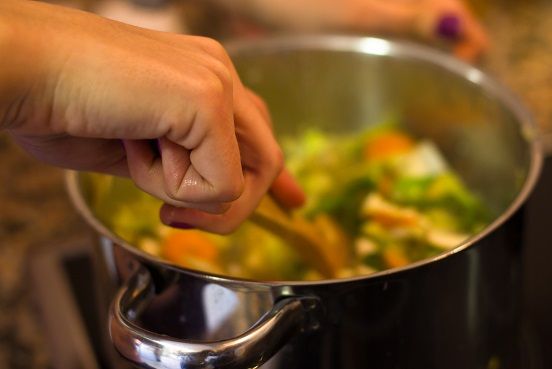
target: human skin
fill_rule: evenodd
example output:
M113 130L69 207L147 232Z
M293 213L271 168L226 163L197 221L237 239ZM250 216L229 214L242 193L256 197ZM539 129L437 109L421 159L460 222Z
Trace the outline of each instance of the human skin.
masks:
M476 61L488 49L488 39L485 31L462 0L277 0L210 0L239 12L244 13L267 24L289 30L310 32L315 31L342 31L383 34L394 36L413 36L432 42L445 42L456 56L470 62ZM442 25L443 19L451 17L455 19L453 32L443 32Z
M287 206L298 206L304 201L303 193L283 167L282 153L272 134L269 114L262 100L243 86L227 54L220 44L211 39L152 31L109 20L83 12L32 1L2 0L0 5L0 128L6 130L28 152L43 161L61 167L129 176L141 189L164 201L160 217L166 224L197 228L219 233L230 233L254 210L263 195L271 189L277 199Z

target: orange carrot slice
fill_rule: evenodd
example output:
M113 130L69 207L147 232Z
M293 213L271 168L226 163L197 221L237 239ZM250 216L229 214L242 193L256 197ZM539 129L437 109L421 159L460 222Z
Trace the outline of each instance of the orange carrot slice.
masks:
M379 160L387 158L391 156L407 152L413 148L414 142L410 137L402 133L394 131L390 131L381 134L368 140L364 148L364 157L368 160Z
M183 266L188 266L186 260L190 258L199 259L211 262L215 261L218 256L218 248L209 237L200 231L196 230L184 230L182 231L176 231L172 232L166 236L162 243L161 256L167 260Z

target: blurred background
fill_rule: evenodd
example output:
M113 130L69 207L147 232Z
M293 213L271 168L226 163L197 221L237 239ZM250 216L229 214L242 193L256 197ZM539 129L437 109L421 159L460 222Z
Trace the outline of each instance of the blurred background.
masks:
M0 262L0 368L33 368L38 369L55 368L51 341L47 331L53 327L44 322L40 296L46 292L56 293L36 280L49 277L41 275L35 260L37 255L46 255L54 249L78 242L91 232L73 209L65 192L62 171L42 164L23 153L4 133L0 133ZM548 0L472 0L469 4L488 31L491 42L490 49L480 63L480 67L514 91L534 115L541 128L547 151L552 148L552 21L552 2ZM162 30L211 36L222 41L239 37L261 37L274 33L282 33L286 30L271 28L206 0L168 1L163 0L107 1L81 0L77 1L59 1L55 3L79 8L140 26ZM547 230L552 202L552 171L548 162L543 177L528 207L527 216L528 231L525 253L525 281L524 304L526 312L534 323L534 329L541 343L551 342L552 320L549 316L552 309L552 238ZM93 291L85 288L80 293L93 295ZM81 268L80 273L88 273L89 269ZM93 324L106 324L101 320Z

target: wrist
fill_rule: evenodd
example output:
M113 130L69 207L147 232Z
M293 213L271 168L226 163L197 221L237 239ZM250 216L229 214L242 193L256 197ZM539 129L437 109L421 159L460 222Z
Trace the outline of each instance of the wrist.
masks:
M19 125L25 118L29 111L28 102L31 91L41 84L42 65L43 59L40 55L40 49L37 44L37 35L32 34L26 25L24 14L20 13L19 6L24 7L26 2L5 0L0 3L0 55L3 55L0 59L0 128L13 128Z

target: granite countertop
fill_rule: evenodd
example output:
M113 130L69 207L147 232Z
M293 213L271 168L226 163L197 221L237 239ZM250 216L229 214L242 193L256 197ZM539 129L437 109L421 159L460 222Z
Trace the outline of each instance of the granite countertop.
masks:
M492 47L482 66L487 71L514 92L533 114L543 133L545 145L547 152L551 152L552 148L552 24L550 20L552 16L552 2L547 0L541 1L510 1L488 10L484 13L483 18L493 42Z
M38 369L49 368L49 360L40 325L36 318L30 286L27 282L26 262L29 255L43 247L54 246L54 240L69 238L87 229L71 206L65 193L62 170L46 166L31 158L18 147L4 134L0 134L0 219L0 368L21 369L34 368Z
M51 367L45 340L36 317L32 300L33 294L28 282L25 268L28 257L42 248L56 246L55 240L68 239L88 230L86 226L73 209L65 193L62 171L42 164L23 153L4 133L0 133L0 250L0 368L20 369L25 368L45 369ZM482 15L493 40L493 47L482 66L515 92L534 114L546 137L552 137L552 21L552 1L507 1L496 7L485 8Z

